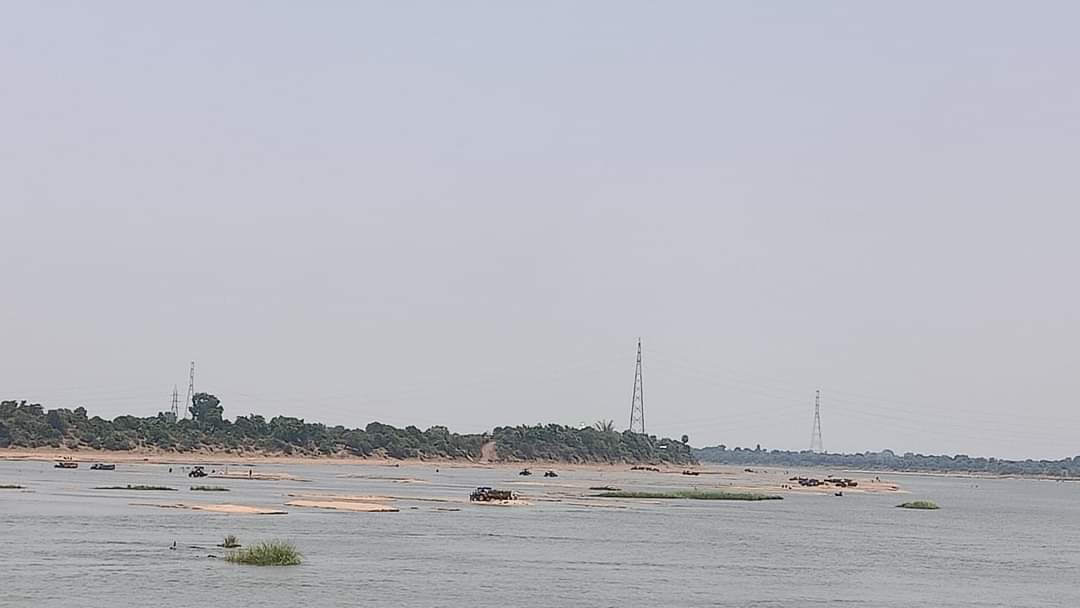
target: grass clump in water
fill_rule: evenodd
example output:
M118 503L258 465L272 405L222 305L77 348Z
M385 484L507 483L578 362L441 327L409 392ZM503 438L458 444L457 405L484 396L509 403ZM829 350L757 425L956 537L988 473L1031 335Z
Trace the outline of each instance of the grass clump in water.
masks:
M608 491L594 495L598 497L615 498L664 499L726 500L754 501L769 500L780 500L784 497L777 495L770 495L747 492L736 492L717 490L676 490L663 492L621 491Z
M238 548L241 546L238 539L235 535L229 534L224 539L223 543L217 546L230 549L234 548Z
M199 486L191 486L190 489L192 491L202 491L223 492L230 491L229 488L224 487L220 486L205 486L201 485Z
M0 489L24 489L23 486L11 484L0 484Z
M225 559L229 562L248 565L269 566L282 566L299 565L301 561L301 555L290 543L272 541L259 543L230 553Z
M906 502L896 506L899 508L913 509L930 510L936 510L940 508L935 502L927 500L918 500L916 501Z
M141 485L142 484L133 485L129 485L123 486L108 486L96 487L97 490L128 490L151 491L176 491L175 488L163 486Z

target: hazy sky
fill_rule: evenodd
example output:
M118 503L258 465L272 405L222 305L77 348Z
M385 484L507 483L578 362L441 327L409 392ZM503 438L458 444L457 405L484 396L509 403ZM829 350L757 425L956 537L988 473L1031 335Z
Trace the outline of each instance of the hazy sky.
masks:
M188 361L197 360L197 388L218 394L229 416L254 412L350 425L379 421L477 432L499 424L628 422L636 337L645 340L645 418L650 433L691 436L691 443L802 449L809 445L814 389L822 388L824 447L1054 458L1080 454L1080 243L1080 36L1080 5L1072 2L741 2L318 2L9 2L0 7L0 346L0 396L87 409L106 417L167 410L174 383L185 393Z

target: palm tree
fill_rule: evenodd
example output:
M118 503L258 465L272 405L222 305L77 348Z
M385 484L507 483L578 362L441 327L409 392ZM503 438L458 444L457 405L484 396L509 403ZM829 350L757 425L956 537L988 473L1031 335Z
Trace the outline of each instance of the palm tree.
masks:
M595 429L601 432L605 433L614 432L615 426L613 420L600 420L593 424Z

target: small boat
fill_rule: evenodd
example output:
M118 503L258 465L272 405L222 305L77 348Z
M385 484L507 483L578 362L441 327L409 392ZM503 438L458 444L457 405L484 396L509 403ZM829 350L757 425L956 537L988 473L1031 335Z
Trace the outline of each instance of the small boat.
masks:
M115 464L96 463L90 466L90 470L115 470L116 466Z
M834 493L834 496L841 497L843 496L843 492L842 491L838 491Z
M527 468L526 468L519 472L520 477L521 476L528 476L532 475L532 472Z
M552 478L557 477L558 477L558 475L555 471L551 470L549 470L544 473L544 477Z
M78 469L78 463L73 461L57 461L53 468L70 469Z

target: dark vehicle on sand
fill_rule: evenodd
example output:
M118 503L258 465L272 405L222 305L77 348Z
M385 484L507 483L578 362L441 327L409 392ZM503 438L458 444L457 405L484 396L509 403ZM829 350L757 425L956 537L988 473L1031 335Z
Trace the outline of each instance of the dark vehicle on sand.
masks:
M479 487L470 494L470 501L483 502L510 500L514 500L516 497L512 491L506 490L497 490L490 487Z

